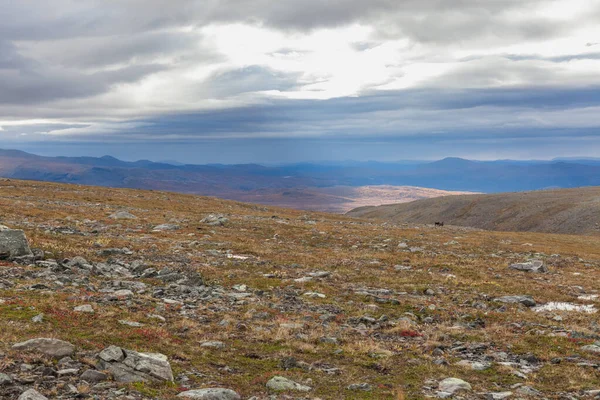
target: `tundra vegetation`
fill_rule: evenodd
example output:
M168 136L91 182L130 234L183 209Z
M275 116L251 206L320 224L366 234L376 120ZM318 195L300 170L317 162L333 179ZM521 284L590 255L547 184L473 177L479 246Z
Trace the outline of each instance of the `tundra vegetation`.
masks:
M13 399L160 399L183 398L216 399L338 399L511 398L586 399L600 394L600 329L596 307L600 286L600 238L594 236L493 232L461 227L396 224L325 214L282 209L174 193L5 180L0 182L0 224L15 237L8 242L0 232L0 353L0 398ZM30 249L10 253L22 229Z

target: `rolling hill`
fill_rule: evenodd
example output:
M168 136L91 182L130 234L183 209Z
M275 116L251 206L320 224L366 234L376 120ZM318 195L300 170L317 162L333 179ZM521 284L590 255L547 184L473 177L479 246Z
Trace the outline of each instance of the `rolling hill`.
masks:
M129 162L110 157L44 157L16 150L0 150L0 177L122 188L161 190L218 197L227 199L300 209L334 212L346 212L358 206L389 204L464 192L478 192L489 193L557 188L569 188L600 185L600 166L596 160L514 161L510 160L488 161L475 161L456 158L448 158L434 162L414 161L386 162L331 162L276 165L243 164L237 165L208 164L204 165L182 165L144 160Z
M600 187L589 187L585 188L480 195L469 195L449 196L415 201L409 203L358 208L348 212L350 216L391 221L399 223L414 223L431 224L438 221L450 225L465 226L489 230L508 231L520 231L577 234L600 234Z

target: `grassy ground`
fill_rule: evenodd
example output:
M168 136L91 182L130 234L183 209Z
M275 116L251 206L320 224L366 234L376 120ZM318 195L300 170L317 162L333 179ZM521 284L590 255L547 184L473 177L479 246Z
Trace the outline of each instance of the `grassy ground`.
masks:
M579 347L593 342L595 314L561 313L541 314L513 304L504 309L490 299L510 294L531 294L539 304L551 301L576 301L580 293L599 293L600 237L491 232L449 227L394 226L339 216L278 209L178 194L3 180L0 184L0 224L25 230L32 247L41 248L55 258L68 258L80 255L94 262L107 260L96 253L99 248L128 247L136 253L128 259L143 259L157 268L181 268L199 271L208 283L231 291L233 285L244 284L259 294L255 301L197 304L193 313L183 313L179 306L170 306L160 312L168 321L160 324L146 315L158 312L150 291L127 304L99 304L94 315L82 315L72 311L74 306L96 302L103 294L71 286L52 292L23 289L33 280L17 280L13 288L0 290L0 336L0 372L24 357L10 350L13 343L40 336L60 338L91 354L113 344L140 351L161 352L168 356L175 374L186 373L196 387L226 386L245 396L266 395L265 382L277 374L314 387L309 396L327 399L422 399L440 378L457 377L470 382L474 392L505 391L518 382L540 389L548 398L559 398L561 393L600 388L600 376L595 368L567 362L555 364L550 360L578 354L595 363L599 357L583 353ZM516 356L530 354L540 359L540 368L522 379L497 362L487 371L474 371L454 364L461 358L449 349L459 345L485 344L492 351ZM552 272L540 276L508 270L506 266L535 256L546 260ZM151 397L170 399L181 390L178 384L133 385L129 388ZM208 227L199 221L209 213L224 213L231 221L226 227ZM330 271L332 276L303 283L293 281L315 271ZM171 221L182 226L179 231L152 233L153 226ZM289 356L305 363L307 367L284 370L280 361ZM108 215L124 209L139 217L135 220L112 220ZM365 382L373 385L371 392L347 391L347 385ZM228 347L218 350L199 347L206 340L222 340ZM356 323L363 315L387 321L373 325ZM212 249L250 257L246 260L218 256ZM147 324L136 329L117 323L124 319ZM68 227L86 235L57 233L59 227ZM41 312L46 316L42 324L33 324L30 319ZM401 242L423 250L413 253L397 246ZM321 337L336 337L339 344L322 343ZM326 298L301 296L306 292L321 292ZM324 325L320 317L330 312L330 322ZM5 272L15 267L4 262L0 267ZM396 270L395 265L412 266L411 270ZM374 289L390 290L373 297ZM434 360L444 358L448 365L438 365ZM145 284L158 284L149 278ZM551 319L560 314L562 321Z

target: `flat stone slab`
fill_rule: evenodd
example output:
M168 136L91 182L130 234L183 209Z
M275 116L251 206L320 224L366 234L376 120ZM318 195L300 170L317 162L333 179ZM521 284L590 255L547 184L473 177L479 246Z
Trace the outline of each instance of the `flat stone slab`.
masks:
M206 388L204 389L192 390L180 393L177 397L192 399L205 400L241 400L241 396L232 390L221 388Z
M279 392L280 391L292 391L307 392L313 389L312 388L298 383L281 376L276 376L267 381L266 387L271 390Z
M29 389L21 394L18 398L18 400L48 400L48 398L44 396L35 390L33 389Z
M60 358L72 355L75 351L75 346L68 342L57 339L43 338L36 338L24 342L18 343L12 346L13 350L35 352L56 358Z
M519 263L511 264L508 269L511 269L526 272L543 273L547 273L548 269L545 265L543 261L539 260L533 260L523 263Z
M494 301L503 303L512 304L522 304L528 307L535 307L536 303L534 299L530 296L520 295L516 295L514 296L505 296L494 299Z

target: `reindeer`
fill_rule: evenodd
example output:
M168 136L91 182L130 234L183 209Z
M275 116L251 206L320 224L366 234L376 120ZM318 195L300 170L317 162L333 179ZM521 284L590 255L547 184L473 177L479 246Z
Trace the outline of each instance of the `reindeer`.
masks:
M434 226L435 225L437 227L442 227L444 226L444 222L443 221L441 222L435 222Z

